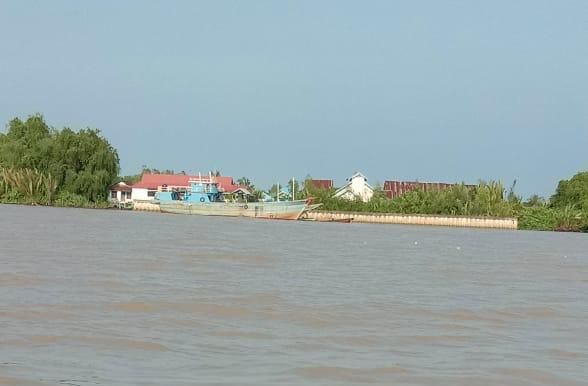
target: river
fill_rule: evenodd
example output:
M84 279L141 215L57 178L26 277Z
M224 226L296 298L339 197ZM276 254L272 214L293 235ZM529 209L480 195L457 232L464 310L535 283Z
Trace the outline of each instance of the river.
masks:
M588 385L588 235L582 234L385 225L296 222L172 215L123 211L67 209L0 205L0 385L463 385Z

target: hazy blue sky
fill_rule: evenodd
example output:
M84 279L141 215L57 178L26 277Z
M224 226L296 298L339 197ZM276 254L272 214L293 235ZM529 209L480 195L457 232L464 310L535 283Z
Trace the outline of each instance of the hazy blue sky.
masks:
M334 178L339 184L355 171L362 171L372 183L389 179L407 179L475 182L479 179L500 179L508 186L516 177L519 193L550 195L558 181L588 167L588 0L421 1L115 1L15 1L0 2L0 120L4 126L12 117L41 112L53 127L98 127L118 150L123 174L137 173L142 166L204 172L214 168L234 177L245 175L262 187L294 177Z

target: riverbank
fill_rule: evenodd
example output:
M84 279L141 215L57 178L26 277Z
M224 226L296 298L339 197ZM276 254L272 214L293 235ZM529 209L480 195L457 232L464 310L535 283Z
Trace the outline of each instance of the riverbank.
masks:
M305 216L309 219L328 222L330 221L341 222L347 221L352 222L382 224L421 225L478 228L503 229L510 229L514 230L518 229L518 220L514 218L479 217L463 216L428 215L416 214L369 213L338 211L311 211Z
M86 201L73 202L65 201L59 201L57 200L50 204L45 203L41 203L21 201L8 201L0 200L0 205L16 205L32 207L45 207L68 208L91 209L119 209L112 205L112 203L105 201L96 202Z
M389 213L321 210L312 211L305 216L306 220L329 222L350 222L380 224L394 224L440 226L474 228L525 230L586 233L586 230L574 222L566 221L569 216L562 216L559 212L549 208L528 208L518 217L466 216L460 216L428 214ZM120 208L113 207L111 203L105 202L93 203L87 202L82 205L74 205L70 202L66 205L55 203L51 205L45 205L17 202L6 202L0 201L0 204L31 206L41 206L90 209L111 209L120 210ZM134 203L133 211L160 212L159 206L146 200L142 200ZM575 217L571 218L576 221Z
M458 216L428 215L416 215L381 213L364 213L341 211L312 211L305 214L305 219L320 221L353 222L363 223L386 224L421 225L459 227L489 228L492 229L518 229L518 220L515 218L503 218ZM137 201L134 206L134 210L141 211L160 212L159 206L147 201Z
M588 173L579 173L571 179L561 181L555 194L549 201L536 196L524 201L513 192L514 184L507 192L499 181L481 182L475 186L468 186L461 184L453 185L441 190L413 190L390 200L382 191L377 191L369 201L355 200L346 200L335 196L333 190L311 189L306 193L322 204L320 211L346 212L348 217L363 218L365 222L384 223L420 223L424 222L428 225L437 225L458 226L473 226L496 219L510 219L511 223L517 222L516 228L527 230L576 232L588 232L588 196L584 196L588 190ZM439 216L449 219L439 220ZM509 230L514 225L508 224ZM460 220L470 218L475 220Z

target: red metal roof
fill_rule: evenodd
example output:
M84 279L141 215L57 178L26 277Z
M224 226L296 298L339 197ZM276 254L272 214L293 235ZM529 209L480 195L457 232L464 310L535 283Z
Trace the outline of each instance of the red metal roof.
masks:
M203 180L208 180L208 175L201 176L169 174L149 174L145 173L140 181L132 185L132 188L141 188L153 190L156 190L160 187L166 185L169 187L190 187L190 180L198 180L200 177ZM218 185L220 190L229 192L233 191L239 187L239 185L235 185L232 177L226 176L213 177L213 179Z
M390 198L394 198L411 191L419 189L425 191L440 191L457 184L442 183L436 182L428 182L406 181L385 181L383 189L386 195ZM473 185L464 185L470 188L475 186Z
M222 190L227 193L232 193L240 189L250 193L252 192L252 189L249 187L245 185L229 185Z
M310 182L313 187L319 189L324 189L328 190L333 188L333 180L331 179L311 179Z

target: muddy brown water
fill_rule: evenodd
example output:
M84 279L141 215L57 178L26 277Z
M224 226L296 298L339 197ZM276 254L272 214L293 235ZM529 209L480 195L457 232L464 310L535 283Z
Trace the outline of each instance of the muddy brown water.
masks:
M0 205L0 385L457 385L588 385L588 236L579 234L382 225L315 223L202 217L131 212L28 207Z

